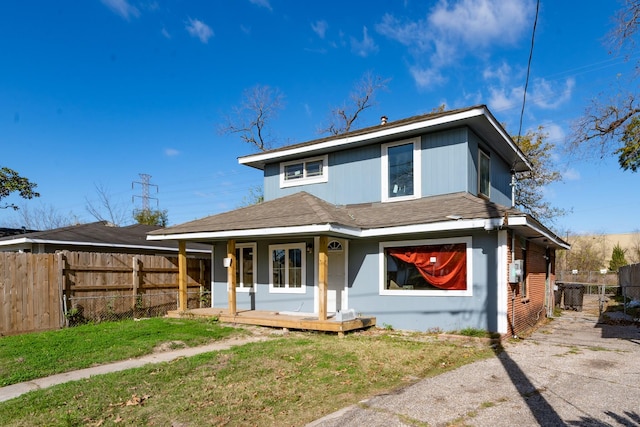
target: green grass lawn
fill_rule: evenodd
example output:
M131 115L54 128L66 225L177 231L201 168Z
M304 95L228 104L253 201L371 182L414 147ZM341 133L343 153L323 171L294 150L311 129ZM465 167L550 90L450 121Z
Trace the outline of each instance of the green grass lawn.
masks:
M152 318L139 321L106 322L97 324L89 324L55 331L0 337L0 387L37 378L105 363L137 357L153 352L154 347L167 342L181 342L185 346L196 346L219 340L233 334L243 333L242 330L221 326L215 322L205 320Z
M350 333L343 339L328 334L295 332L285 336L272 336L270 340L131 370L87 379L32 392L10 401L0 403L0 418L3 426L171 426L227 425L232 426L258 425L262 426L301 425L375 394L409 384L421 378L434 375L494 354L490 348L438 341L432 334L413 334L391 331ZM82 359L82 354L92 350L87 343L80 350L61 338L67 351L57 354L59 358ZM168 328L192 328L191 321L157 319L169 323ZM86 328L86 336L102 335L101 324ZM107 338L95 338L88 341L102 343L97 346L109 348ZM213 324L201 323L203 327L229 332ZM122 341L122 336L117 333L111 335L111 340ZM103 350L104 357L113 352ZM145 348L151 348L155 344L147 343Z

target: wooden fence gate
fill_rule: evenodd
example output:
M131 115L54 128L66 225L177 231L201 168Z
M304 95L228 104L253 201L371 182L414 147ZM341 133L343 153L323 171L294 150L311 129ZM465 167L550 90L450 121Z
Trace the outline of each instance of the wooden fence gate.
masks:
M163 315L168 310L177 309L178 265L177 257L154 255L142 255L64 251L54 254L41 254L0 252L0 335L56 329L84 321L118 320L124 318ZM209 294L211 271L210 258L187 258L188 293L194 296L190 300L190 309L208 304L205 296Z

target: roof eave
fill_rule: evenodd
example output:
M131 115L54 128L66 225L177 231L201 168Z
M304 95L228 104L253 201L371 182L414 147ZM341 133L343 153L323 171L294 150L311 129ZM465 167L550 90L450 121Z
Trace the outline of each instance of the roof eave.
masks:
M478 117L485 117L492 127L510 148L517 159L513 166L516 171L522 171L531 169L531 165L504 129L484 105L472 108L447 115L437 116L432 118L426 117L422 120L395 126L391 123L377 127L369 132L352 134L329 139L315 143L296 145L286 148L239 157L238 163L263 170L267 163L297 156L313 155L322 152L330 151L339 147L343 148L370 140L382 139L394 135L414 133L421 130L467 120Z

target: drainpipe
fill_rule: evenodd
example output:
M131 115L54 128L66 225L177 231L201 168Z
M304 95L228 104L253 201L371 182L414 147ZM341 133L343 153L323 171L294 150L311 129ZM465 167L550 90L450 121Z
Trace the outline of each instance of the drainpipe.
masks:
M511 172L511 183L510 183L512 195L511 193L511 208L515 207L516 186L516 177L515 170L512 169Z

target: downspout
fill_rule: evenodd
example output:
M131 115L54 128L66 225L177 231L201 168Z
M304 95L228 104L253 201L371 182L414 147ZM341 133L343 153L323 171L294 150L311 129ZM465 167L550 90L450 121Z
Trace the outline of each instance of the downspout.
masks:
M510 182L511 189L511 207L514 208L515 206L516 186L516 175L515 170L511 169L511 184Z

